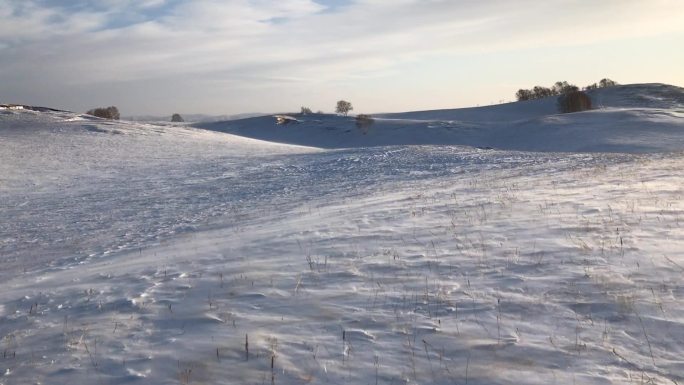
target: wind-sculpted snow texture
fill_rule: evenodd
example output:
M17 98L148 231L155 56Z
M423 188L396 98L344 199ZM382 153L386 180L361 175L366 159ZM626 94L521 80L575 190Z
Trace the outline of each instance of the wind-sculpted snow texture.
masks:
M684 384L684 156L680 153L537 153L491 150L454 146L382 146L330 150L274 144L189 127L110 122L69 113L0 110L0 384L486 384Z

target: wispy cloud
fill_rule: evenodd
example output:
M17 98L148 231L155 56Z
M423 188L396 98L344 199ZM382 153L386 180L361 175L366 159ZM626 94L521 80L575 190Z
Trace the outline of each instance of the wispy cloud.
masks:
M294 87L323 89L341 83L362 85L362 79L386 76L399 68L421 60L447 60L453 56L538 48L606 43L620 39L684 32L684 5L679 1L655 0L555 1L383 0L332 1L294 0L192 0L107 0L103 1L29 0L0 0L0 84L7 85L0 96L5 99L17 93L24 98L57 99L57 93L80 92L89 87L92 93L81 101L77 95L70 97L72 108L83 108L94 99L111 97L121 84L130 86L130 104L142 105L135 95L146 95L145 107L157 110L165 109L169 97L160 94L157 105L149 99L162 84L175 84L179 90L196 88L193 84L216 85L246 90L255 95L264 88L286 92ZM233 90L222 94L229 100L236 97Z

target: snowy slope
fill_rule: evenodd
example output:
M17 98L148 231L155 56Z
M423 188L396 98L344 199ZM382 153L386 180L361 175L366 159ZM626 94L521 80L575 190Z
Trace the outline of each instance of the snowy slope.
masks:
M399 119L444 120L456 120L478 122L491 122L524 120L557 114L556 97L552 97L543 99L480 107L444 110L421 111L378 115L383 117ZM655 83L651 84L632 84L587 91L593 102L594 108L602 109L609 108L633 108L680 109L684 108L684 89L676 86Z
M462 145L512 150L536 151L591 152L647 152L680 151L684 148L684 88L659 84L621 86L597 90L590 93L597 109L576 114L557 114L556 98L473 108L413 112L377 115L374 123L366 133L357 128L353 117L342 117L327 115L312 115L300 117L300 125L276 126L274 118L267 116L231 121L199 124L197 127L275 142L334 148L416 144L445 145Z
M531 153L456 146L383 146L320 150L340 137L339 130L310 130L318 148L276 144L184 126L112 122L62 112L0 111L0 348L0 384L321 384L565 384L684 383L684 230L684 156L680 153L639 154L646 139L609 139L623 144L624 153ZM635 108L615 108L601 114L605 131L643 118ZM529 118L558 131L592 116L586 115ZM307 128L303 125L269 127L270 131ZM655 107L673 114L673 108Z
M217 199L227 194L248 194L241 177L258 171L265 161L261 158L284 153L298 153L318 150L259 142L243 138L173 125L161 126L109 121L87 116L68 113L42 113L25 111L0 113L0 192L2 199L0 229L0 260L4 267L0 272L0 279L33 264L68 257L78 259L109 254L144 242L152 242L164 235L175 234L210 225L212 218L243 211L238 202L231 199L218 203L205 198L211 196ZM228 183L229 192L224 186L219 191L216 179ZM16 256L30 254L32 263ZM156 191L161 188L166 199L160 200ZM235 175L233 168L245 168L241 175ZM32 215L44 210L38 217Z

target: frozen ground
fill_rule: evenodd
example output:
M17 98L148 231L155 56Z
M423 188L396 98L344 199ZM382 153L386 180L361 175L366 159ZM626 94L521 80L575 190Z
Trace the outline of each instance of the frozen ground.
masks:
M651 152L636 144L630 153L536 153L454 146L382 146L378 128L374 147L327 149L276 144L187 127L103 121L67 113L0 110L0 384L403 384L568 384L684 384L684 154L661 151L676 145L648 139L648 131L684 138L680 104L668 106L663 103L634 112L634 106L610 107L627 118L613 121L611 141L626 144L634 135L617 135L620 126L640 124ZM656 109L667 115L662 124L642 124ZM538 119L592 120L585 114ZM270 126L271 136L283 135L282 127ZM567 124L557 129L581 130L581 124ZM353 130L355 141L370 137ZM322 117L332 128L336 118Z

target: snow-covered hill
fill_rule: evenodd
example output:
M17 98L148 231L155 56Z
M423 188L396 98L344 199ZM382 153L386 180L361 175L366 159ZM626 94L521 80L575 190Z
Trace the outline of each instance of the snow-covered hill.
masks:
M366 136L359 133L348 118L310 116L300 125L274 126L272 117L225 123L214 127L280 137L315 147L276 144L188 126L115 122L65 112L0 110L0 384L419 384L684 384L684 215L684 154L659 151L681 148L681 107L653 93L629 93L623 87L602 93L606 109L571 115L531 114L499 126L486 115L451 129L425 112L380 118ZM490 147L559 148L565 153L486 150L463 146L379 145L392 139L395 132L398 142L430 143L428 137L457 138L458 131ZM498 142L475 133L481 128L516 131ZM571 153L577 148L626 151L622 153ZM588 131L593 126L596 142L570 135ZM625 106L638 98L652 100L651 106ZM547 100L528 103L540 111ZM648 133L671 142L658 144ZM355 148L323 150L341 144Z
M274 117L266 116L230 121L199 124L197 127L270 141L328 148L419 144L440 145L461 145L525 151L598 152L646 152L681 151L684 147L684 88L659 84L642 84L611 87L590 92L596 109L582 113L558 114L555 97L545 99L483 107L448 110L423 111L376 115L374 124L365 132L356 127L354 118L325 115L300 116L298 125L276 126Z

